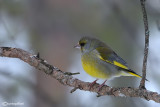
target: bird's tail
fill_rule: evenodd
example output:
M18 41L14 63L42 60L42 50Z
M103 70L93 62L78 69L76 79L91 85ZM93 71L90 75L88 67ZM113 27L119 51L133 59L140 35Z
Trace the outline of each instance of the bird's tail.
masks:
M142 76L141 76L132 70L128 69L130 70L127 70L128 73L132 75L137 77L142 78Z
M125 69L124 71L128 73L133 76L135 76L139 78L142 78L142 76L141 76L132 70L130 69ZM144 80L149 81L147 79Z

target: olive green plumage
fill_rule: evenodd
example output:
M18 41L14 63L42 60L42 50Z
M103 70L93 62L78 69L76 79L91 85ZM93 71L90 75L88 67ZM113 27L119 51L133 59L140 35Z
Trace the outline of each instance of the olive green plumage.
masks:
M136 73L128 67L127 63L120 57L108 46L103 42L97 39L89 37L85 37L81 38L77 46L74 46L78 48L79 47L81 51L81 57L82 65L85 71L90 75L97 78L108 79L113 77L124 76L135 76L141 78L141 76Z

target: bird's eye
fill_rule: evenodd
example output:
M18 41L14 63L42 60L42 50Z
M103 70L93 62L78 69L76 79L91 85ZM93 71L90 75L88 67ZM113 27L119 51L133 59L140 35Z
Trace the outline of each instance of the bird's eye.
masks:
M86 43L84 43L79 44L81 45L82 48L85 44Z

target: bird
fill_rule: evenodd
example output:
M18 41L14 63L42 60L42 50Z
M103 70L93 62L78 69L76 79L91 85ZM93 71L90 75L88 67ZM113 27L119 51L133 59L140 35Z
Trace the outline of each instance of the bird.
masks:
M82 37L79 41L77 45L73 46L76 48L80 49L81 51L81 58L82 66L85 72L91 76L96 78L96 80L91 83L90 82L90 87L91 87L95 84L97 80L102 79L106 80L99 86L99 90L102 88L107 80L115 77L126 76L134 76L140 78L142 78L142 76L141 76L128 67L128 64L119 56L106 44L98 39L91 37L85 36L87 37Z

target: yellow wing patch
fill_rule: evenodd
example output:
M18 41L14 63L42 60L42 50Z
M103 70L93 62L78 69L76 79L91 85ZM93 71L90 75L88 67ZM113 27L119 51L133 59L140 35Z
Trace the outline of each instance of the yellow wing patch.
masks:
M115 65L122 68L127 69L128 69L128 67L116 61L114 61L114 65ZM132 72L128 71L128 73L134 76L141 78L141 76Z
M105 60L99 55L97 56L102 60L107 62L111 64L113 64L117 66L125 69L128 69L128 67L116 61L113 61L113 63L111 61Z
M102 60L111 64L113 64L111 61L105 60L99 55L97 56Z
M129 68L124 65L116 61L113 61L114 65L115 65L122 68L127 69Z
M130 72L128 73L130 74L137 77L142 78L142 77L134 73Z
M128 67L116 61L110 62L112 61L105 60L99 55L97 55L100 59L108 63L115 65L119 67L127 70L128 68ZM132 72L130 72L128 71L129 74L137 77L142 78L141 76ZM122 75L126 75L128 74L124 74ZM146 80L147 80L147 79L146 78Z

